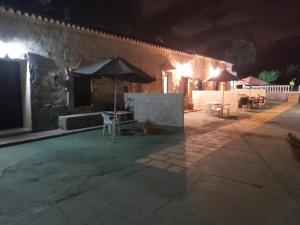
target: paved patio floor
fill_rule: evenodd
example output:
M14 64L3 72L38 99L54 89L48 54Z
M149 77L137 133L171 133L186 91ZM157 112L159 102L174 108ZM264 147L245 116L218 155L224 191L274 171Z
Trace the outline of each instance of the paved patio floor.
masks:
M8 147L0 148L0 224L42 225L59 225L68 224L72 225L139 224L156 224L173 225L177 224L230 225L285 225L298 225L300 220L300 164L292 158L290 147L285 137L290 130L300 136L300 106L287 103L266 110L262 113L237 118L223 119L205 116L202 112L187 113L185 119L186 125L184 130L164 129L160 134L148 136L139 135L119 137L117 144L112 145L109 137L101 137L101 130L96 130Z

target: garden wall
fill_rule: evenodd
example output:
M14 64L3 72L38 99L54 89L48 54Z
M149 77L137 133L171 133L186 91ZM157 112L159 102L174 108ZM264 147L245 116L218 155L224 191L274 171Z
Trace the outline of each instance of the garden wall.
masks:
M126 93L124 97L126 102L128 98L132 100L133 104L134 118L139 122L144 122L148 120L158 125L164 125L178 127L184 127L184 111L183 94L155 94L133 93Z
M266 98L267 101L270 102L286 102L288 98L288 93L267 93Z
M193 91L192 96L194 109L198 110L205 111L208 102L222 102L222 91ZM230 104L230 111L233 112L237 112L238 110L238 91L232 90L234 91L225 91L224 94L224 104Z

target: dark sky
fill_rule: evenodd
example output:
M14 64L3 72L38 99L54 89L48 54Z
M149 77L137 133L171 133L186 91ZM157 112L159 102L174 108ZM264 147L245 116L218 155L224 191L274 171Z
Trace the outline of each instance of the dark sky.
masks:
M127 0L87 1L55 0L35 0L31 1L25 0L0 0L0 3L29 11L61 18L67 15L73 22L88 25L106 31L124 35L152 42L157 41L174 48L195 52L218 58L224 58L224 53L233 39L245 39L253 42L257 50L257 59L266 69L284 66L291 63L300 63L300 0L287 0L283 1L267 0L253 0L249 1L241 0Z

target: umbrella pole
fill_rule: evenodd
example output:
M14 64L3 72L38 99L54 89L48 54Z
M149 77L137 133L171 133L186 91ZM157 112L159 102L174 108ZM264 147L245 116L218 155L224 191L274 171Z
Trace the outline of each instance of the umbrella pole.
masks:
M222 106L224 103L224 92L225 86L225 82L222 82L223 84L222 97Z
M115 143L116 136L115 135L116 131L115 133L116 125L116 114L117 98L117 78L114 83L114 112L113 123L113 127L112 132L113 132L112 136L113 140L113 143Z

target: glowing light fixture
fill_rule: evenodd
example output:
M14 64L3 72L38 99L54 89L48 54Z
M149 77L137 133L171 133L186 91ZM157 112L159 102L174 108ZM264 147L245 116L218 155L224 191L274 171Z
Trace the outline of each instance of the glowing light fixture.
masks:
M0 41L0 58L4 58L6 56L6 52L5 48L6 48L3 42Z
M209 69L209 77L217 77L220 73L221 72L219 68L215 68L211 67Z
M0 58L3 58L7 57L13 59L22 58L20 59L24 58L24 54L26 53L26 50L22 44L17 42L11 42L7 43L3 42L0 41Z
M192 68L190 63L185 63L187 64L177 64L176 67L175 71L176 75L186 77L188 77L192 75Z

